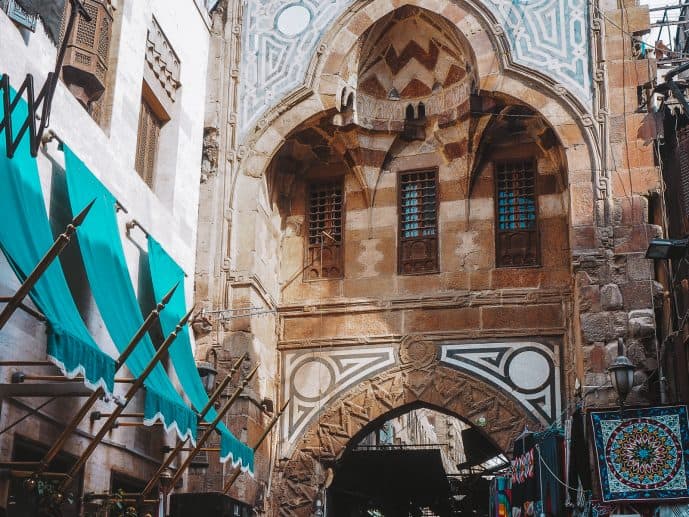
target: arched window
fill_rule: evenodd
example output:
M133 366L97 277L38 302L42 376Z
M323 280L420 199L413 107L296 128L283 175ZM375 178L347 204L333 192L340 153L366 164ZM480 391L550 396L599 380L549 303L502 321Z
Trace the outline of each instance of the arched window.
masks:
M420 102L418 106L418 119L421 120L425 119L426 115L425 104L424 106L423 102Z
M414 120L415 116L413 104L409 104L406 108L405 115L405 119L409 121Z

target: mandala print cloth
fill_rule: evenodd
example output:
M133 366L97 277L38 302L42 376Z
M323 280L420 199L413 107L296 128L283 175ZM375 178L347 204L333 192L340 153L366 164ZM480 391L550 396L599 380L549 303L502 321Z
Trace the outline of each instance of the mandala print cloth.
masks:
M687 471L689 439L689 426L686 406L634 409L620 411L592 412L591 417L596 449L603 501L638 501L673 500L689 498L689 475Z

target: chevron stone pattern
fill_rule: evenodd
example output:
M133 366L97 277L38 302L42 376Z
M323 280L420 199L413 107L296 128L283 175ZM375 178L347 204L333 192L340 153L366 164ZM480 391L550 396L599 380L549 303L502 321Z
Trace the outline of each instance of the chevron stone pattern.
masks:
M289 3L279 0L244 0L244 21L242 31L242 51L240 71L240 109L238 126L241 138L245 137L266 112L305 81L307 69L322 37L333 23L352 4L354 0L299 0ZM509 40L513 59L517 63L550 76L588 106L591 101L590 47L587 38L589 22L587 3L583 0L482 0L488 10L494 14ZM288 34L280 30L278 21L285 10L296 6L305 9L308 15L299 31Z

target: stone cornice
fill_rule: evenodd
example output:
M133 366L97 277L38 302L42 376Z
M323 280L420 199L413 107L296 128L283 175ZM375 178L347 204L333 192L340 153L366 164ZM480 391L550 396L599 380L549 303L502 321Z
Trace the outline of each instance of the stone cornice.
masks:
M404 297L385 300L366 298L348 299L344 301L333 300L310 303L290 304L283 304L278 309L278 314L285 318L309 316L316 314L334 314L417 309L442 309L504 305L518 305L527 304L532 305L561 303L571 298L571 290L567 289L510 289L486 291L468 291L436 296L412 297Z

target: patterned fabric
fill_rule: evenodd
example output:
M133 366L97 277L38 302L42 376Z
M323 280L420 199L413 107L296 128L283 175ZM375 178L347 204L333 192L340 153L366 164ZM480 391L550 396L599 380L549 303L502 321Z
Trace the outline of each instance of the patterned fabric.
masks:
M603 501L647 501L689 498L689 482L687 468L687 447L689 443L689 426L686 406L650 408L609 412L591 412Z
M511 480L512 484L512 517L519 517L535 515L537 502L540 498L540 481L538 465L539 459L538 452L535 447L537 442L535 434L527 433L515 441L513 455Z
M511 514L511 477L507 477L497 476L491 480L490 485L489 514L490 517L509 517Z

